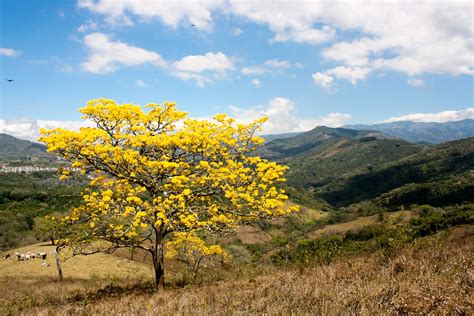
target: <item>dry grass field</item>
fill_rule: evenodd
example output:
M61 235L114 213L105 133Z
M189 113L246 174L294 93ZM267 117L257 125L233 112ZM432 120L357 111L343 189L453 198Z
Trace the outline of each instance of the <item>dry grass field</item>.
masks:
M354 220L346 222L324 226L323 228L316 229L305 236L310 239L321 238L319 237L335 234L341 234L345 233L349 231L357 231L375 224L380 221L378 215L371 215L373 216L360 217ZM409 219L413 217L413 213L409 211L397 211L395 212L385 213L384 216L386 221L390 223L405 223L409 221Z
M291 313L325 315L348 314L453 314L468 315L474 313L474 235L473 225L452 229L449 233L421 239L389 257L377 253L348 258L325 265L293 267L286 270L247 268L235 268L224 275L223 271L217 272L210 278L199 284L183 286L171 279L166 290L156 293L151 289L146 267L141 264L128 262L129 268L122 270L121 259L114 256L73 258L84 262L66 262L65 273L75 265L77 275L67 274L64 283L57 282L54 274L34 276L16 262L17 269L12 269L9 262L0 264L0 314L33 314L37 315L62 314L143 314L156 315L179 314L253 314L257 313L280 314Z

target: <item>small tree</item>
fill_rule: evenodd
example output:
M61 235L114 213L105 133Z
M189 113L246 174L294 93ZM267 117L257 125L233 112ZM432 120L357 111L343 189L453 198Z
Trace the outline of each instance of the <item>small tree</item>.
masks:
M71 220L70 216L48 216L36 219L34 228L36 236L50 240L53 246L55 246L55 252L54 252L56 264L60 281L63 281L63 275L61 261L64 261L73 256L79 253L78 251L81 245L85 245L90 246L89 239L87 232L82 225L76 221ZM64 253L65 248L69 250Z
M283 176L287 167L250 155L264 139L254 136L266 119L260 119L246 125L240 124L222 114L214 116L214 121L186 119L187 113L176 110L174 103L148 104L149 111L145 112L138 106L129 104L118 105L112 100L99 99L88 102L87 106L80 110L84 118L93 122L95 127L82 128L79 132L61 129L43 130L41 141L47 144L48 150L70 161L73 168L80 168L83 172L95 171L97 176L83 196L84 203L70 214L71 220L87 226L87 238L81 239L93 242L100 240L107 242L106 249L125 247L140 248L150 253L153 260L156 286L164 287L164 239L176 232L218 231L241 223L287 215L298 208L282 208L287 198L285 192L276 185L284 180Z
M57 230L61 228L56 221L52 220L52 217L48 216L36 218L34 224L33 228L33 232L36 238L42 241L49 240L51 243L51 245L55 245L55 240L57 239L56 234L57 236Z
M184 263L190 271L194 281L197 278L199 271L202 266L210 266L216 263L224 263L231 258L228 252L217 245L209 245L201 238L193 232L189 233L179 232L174 234L175 239L167 243L167 248L166 257L174 259Z

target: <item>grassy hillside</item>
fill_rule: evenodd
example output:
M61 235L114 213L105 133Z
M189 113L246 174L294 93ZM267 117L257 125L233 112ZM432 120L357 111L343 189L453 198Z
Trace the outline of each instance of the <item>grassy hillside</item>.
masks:
M281 160L288 157L291 157L317 149L319 146L336 143L340 140L358 140L365 137L374 137L378 139L385 139L390 138L378 132L370 131L362 131L340 128L332 128L321 126L310 131L302 133L292 137L275 139L269 142L265 143L265 145L257 150L257 154L273 160Z
M393 206L416 202L414 195L418 196L418 204L429 203L440 205L447 205L472 201L474 194L474 187L472 179L472 170L474 170L474 137L439 145L419 153L392 163L386 164L362 174L355 175L348 178L342 178L316 190L315 195L336 206L344 206L364 200L376 198L393 190L400 189L383 197L387 200L378 199L383 205ZM396 198L397 193L406 195L406 199L402 198ZM388 203L393 200L392 204Z
M126 272L115 278L106 285L100 276L70 278L61 284L46 276L37 277L26 274L21 277L2 275L0 285L0 310L5 314L161 314L232 314L236 313L253 314L322 314L326 315L349 314L416 314L425 313L444 314L454 312L467 315L474 312L472 300L472 277L471 272L474 267L474 232L472 226L460 226L445 233L418 240L413 244L400 248L395 255L387 257L378 252L334 261L329 264L309 264L279 269L268 266L264 268L243 268L230 271L216 270L212 278L200 284L184 286L170 279L166 291L154 293L144 280L139 280ZM118 265L117 259L108 262L114 272Z
M298 188L320 187L340 178L347 178L354 175L368 172L380 165L396 161L400 159L421 152L427 148L422 145L414 144L401 140L391 138L378 132L368 131L361 131L339 128L318 127L312 130L290 138L277 139L267 143L261 148L257 150L257 155L289 165L290 169L287 176L289 185Z
M340 139L327 143L298 156L288 158L284 161L290 168L287 178L290 185L307 188L310 187L320 187L337 179L350 177L359 174L363 174L371 171L381 165L399 160L400 159L421 152L424 148L423 146L409 143L401 140L385 139L380 139L373 137L367 137L354 140Z

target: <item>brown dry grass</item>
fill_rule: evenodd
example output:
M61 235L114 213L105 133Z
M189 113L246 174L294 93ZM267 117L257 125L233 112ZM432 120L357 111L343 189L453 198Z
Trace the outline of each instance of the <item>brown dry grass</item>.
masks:
M27 284L17 278L12 278L9 285L2 284L3 291L14 288L18 295L8 294L3 296L3 307L6 313L39 314L150 314L157 315L180 314L262 314L316 314L325 315L348 314L417 314L421 313L438 314L473 314L474 260L474 238L471 227L457 228L450 238L440 236L423 239L401 250L396 256L388 257L376 254L350 258L324 266L315 266L285 270L268 270L250 277L248 270L239 275L238 270L224 280L180 288L174 285L159 293L154 293L145 281L129 280L105 280L100 278L84 280L70 280L62 284L46 279Z
M344 234L350 231L358 231L362 229L373 225L379 222L379 215L371 215L373 216L361 217L354 220L342 223L329 225L323 227L310 232L306 236L307 238L312 239L321 238L319 237L335 234ZM384 213L385 220L390 223L404 223L408 222L410 218L414 216L413 212L409 211L395 211L397 212Z

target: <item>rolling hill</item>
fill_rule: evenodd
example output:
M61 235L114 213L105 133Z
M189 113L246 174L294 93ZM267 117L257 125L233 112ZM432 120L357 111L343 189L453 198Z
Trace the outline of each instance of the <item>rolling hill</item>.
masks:
M25 140L19 139L15 137L9 135L0 133L0 161L23 160L39 159L40 160L48 160L55 159L54 155L46 152L46 146L41 144L32 142Z
M290 138L274 140L266 144L256 152L265 158L287 164L290 168L288 175L288 183L293 186L306 188L322 186L336 179L366 172L381 164L392 162L425 150L426 146L414 144L373 131L361 131L339 128L318 127L312 130Z
M430 147L426 145L412 143L386 135L376 131L355 130L340 128L317 127L311 131L292 137L270 141L258 150L258 154L291 167L287 175L290 193L294 199L305 204L326 202L335 208L346 206L366 200L371 200L382 206L390 208L416 203L420 204L447 205L473 201L474 193L474 137L445 143Z
M392 206L406 205L416 203L421 204L446 205L474 201L474 138L465 139L441 144L400 160L380 166L365 173L352 176L348 178L341 177L336 181L315 190L315 196L319 197L336 206L345 206L368 199L376 199L381 205Z

